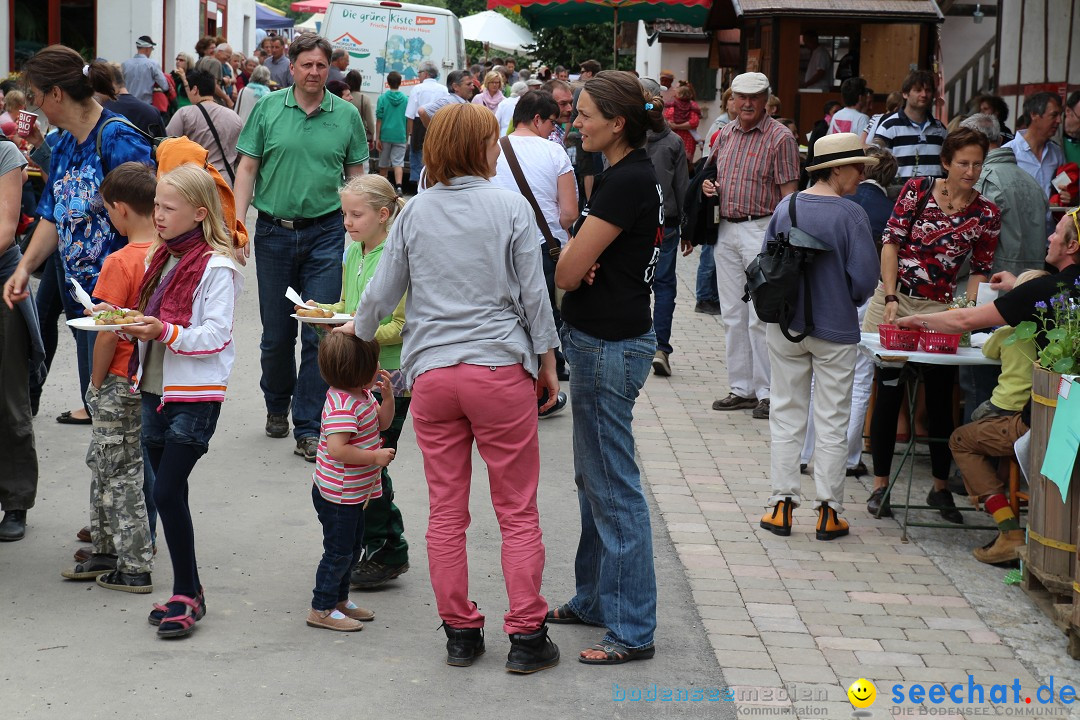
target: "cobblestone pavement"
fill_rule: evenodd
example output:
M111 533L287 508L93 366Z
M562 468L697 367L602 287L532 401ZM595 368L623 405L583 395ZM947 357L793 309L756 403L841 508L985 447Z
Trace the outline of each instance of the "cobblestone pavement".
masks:
M1065 652L1065 639L1017 587L1001 584L1005 571L979 564L969 550L990 540L993 532L912 529L913 542L902 542L900 525L893 519L873 519L865 510L869 486L849 479L844 498L852 535L830 542L816 541L810 505L796 511L792 537L778 538L757 526L769 493L769 422L752 419L750 411L715 412L710 403L727 393L721 318L692 312L697 254L679 262L679 300L676 313L672 378L651 377L637 406L635 429L641 461L728 685L734 686L739 715L767 715L783 711L787 717L847 717L852 710L846 696L847 686L860 677L877 684L877 714L946 713L956 717L984 714L1068 714L1069 707L1040 705L1035 691L1053 675L1056 693L1064 682L1076 687L1080 672ZM891 709L893 685L901 684L906 701L913 684L963 683L963 709L951 702L905 702ZM993 707L967 704L968 674L988 692L993 684L1010 684L1008 701ZM928 461L919 459L913 498L929 483ZM967 513L968 523L987 524L985 516ZM804 478L804 495L813 498L813 482ZM1013 703L1013 682L1020 682L1019 704Z

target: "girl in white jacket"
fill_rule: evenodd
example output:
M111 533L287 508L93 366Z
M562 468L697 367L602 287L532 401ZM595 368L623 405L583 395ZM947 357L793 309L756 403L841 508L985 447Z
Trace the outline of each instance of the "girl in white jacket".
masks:
M188 478L198 459L205 453L215 429L235 355L232 336L234 306L242 290L242 277L232 258L232 241L224 229L220 199L211 175L194 164L181 165L160 178L156 192L154 218L160 241L148 251L148 266L140 289L139 308L145 313L144 324L134 326L127 332L140 339L136 380L143 399L143 437L156 478L154 495L171 555L174 578L173 595L165 605L156 605L148 618L160 637L180 637L192 633L196 621L205 614L205 600L196 565L193 528L188 503Z

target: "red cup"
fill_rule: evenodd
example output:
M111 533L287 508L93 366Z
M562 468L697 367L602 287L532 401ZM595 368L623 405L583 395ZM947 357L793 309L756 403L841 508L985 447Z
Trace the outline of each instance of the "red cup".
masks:
M18 115L16 133L20 137L27 138L37 121L37 115L31 112L24 110L20 110Z

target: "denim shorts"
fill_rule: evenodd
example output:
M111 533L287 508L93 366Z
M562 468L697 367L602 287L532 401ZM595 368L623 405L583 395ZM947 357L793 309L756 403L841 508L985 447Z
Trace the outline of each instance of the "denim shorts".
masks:
M221 402L172 402L162 405L160 396L143 393L143 418L142 430L144 443L150 448L161 448L168 444L182 444L194 446L204 454L208 449L209 442L215 431L221 408Z

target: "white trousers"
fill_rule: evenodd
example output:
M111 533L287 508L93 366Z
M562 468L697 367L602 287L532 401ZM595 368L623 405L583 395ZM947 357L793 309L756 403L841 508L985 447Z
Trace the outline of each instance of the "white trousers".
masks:
M718 230L718 240L714 248L718 293L725 330L727 370L731 392L738 396L762 400L770 397L770 366L765 334L765 324L758 317L751 303L742 301L746 282L745 270L761 251L769 221L768 217L737 223L721 221Z
M770 508L782 499L788 498L800 505L801 483L798 464L807 427L811 382L815 383L814 417L817 430L813 476L816 488L815 509L825 502L841 513L847 449L845 437L849 421L852 382L858 348L853 344L840 344L809 337L798 343L789 342L774 323L767 326L767 341L771 364L775 372L770 409L771 459L770 467L772 492L767 504Z
M855 373L852 392L850 418L847 433L847 454L846 468L855 468L861 461L864 446L863 433L873 382L873 365L866 353L858 352L856 356ZM815 430L813 412L813 387L811 393L811 402L806 437L800 457L800 464L808 464L813 457L815 441ZM858 316L860 327L865 316L869 300L858 309Z

